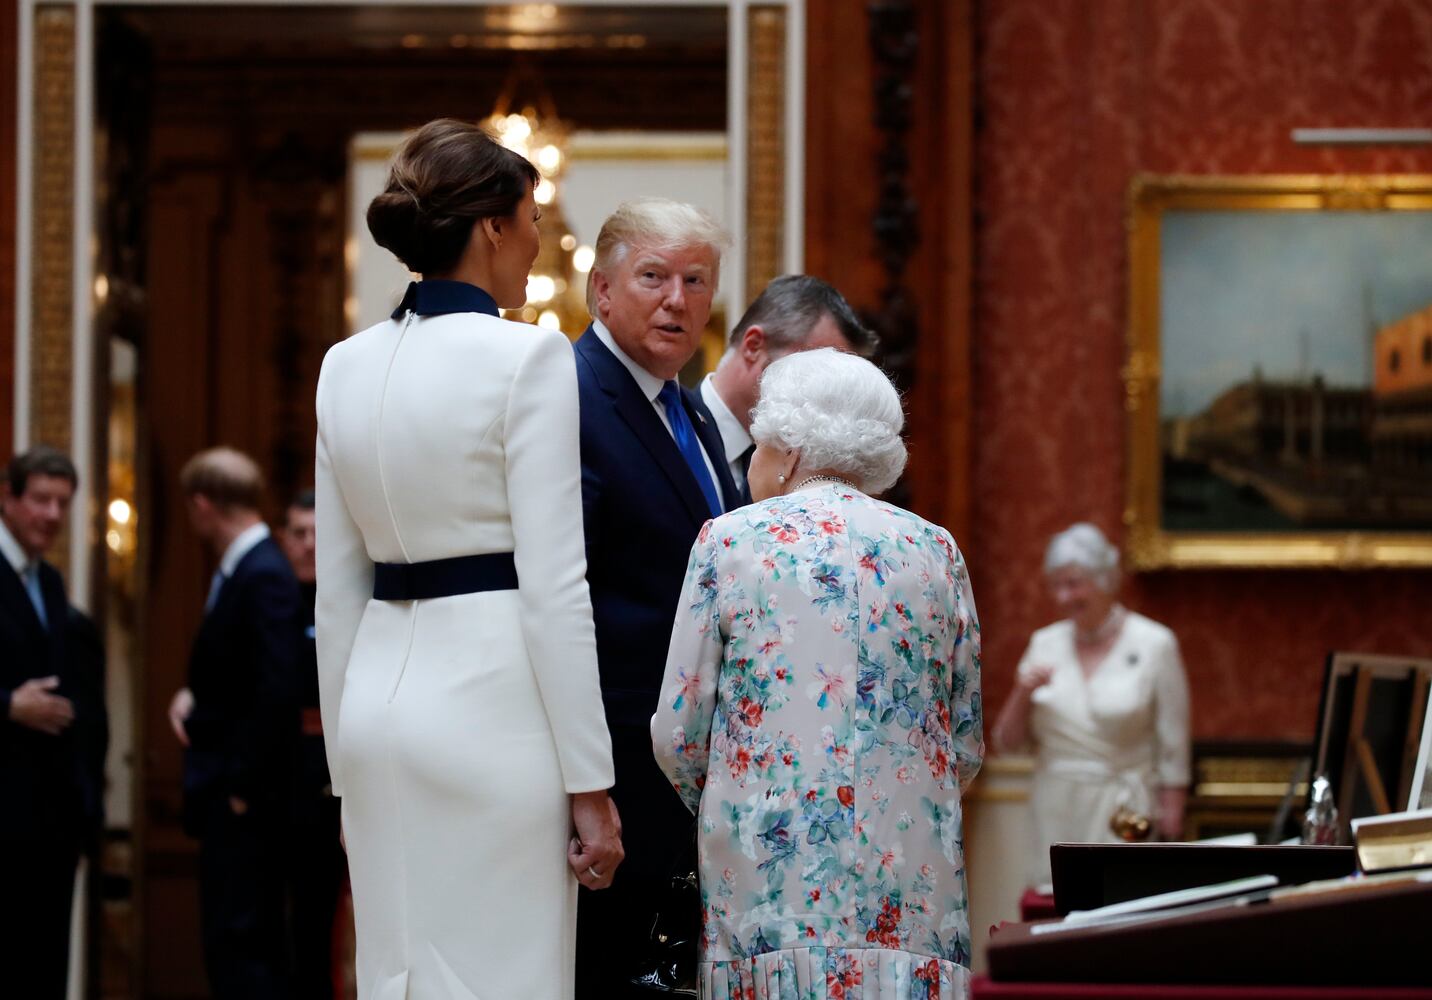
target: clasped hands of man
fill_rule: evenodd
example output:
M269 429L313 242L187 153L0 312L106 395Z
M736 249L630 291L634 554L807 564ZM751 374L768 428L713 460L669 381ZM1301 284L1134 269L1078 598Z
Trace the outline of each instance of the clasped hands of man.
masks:
M57 676L29 679L12 692L10 707L10 717L12 721L48 735L58 736L73 723L75 716L73 704L68 698L53 693L59 688L60 682Z

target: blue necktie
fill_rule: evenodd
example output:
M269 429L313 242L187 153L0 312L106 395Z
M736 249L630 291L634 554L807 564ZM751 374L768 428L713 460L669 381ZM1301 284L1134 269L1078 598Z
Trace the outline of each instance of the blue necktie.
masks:
M221 569L215 571L211 580L211 584L205 604L204 609L205 614L208 614L212 609L217 601L221 589L226 578Z
M692 424L682 403L678 384L674 381L666 381L657 397L664 407L676 443L707 501L713 516L721 514L723 510L721 500L708 470L701 447Z
M42 627L48 630L48 621L39 579L39 570L38 563L32 563L24 573L24 584Z

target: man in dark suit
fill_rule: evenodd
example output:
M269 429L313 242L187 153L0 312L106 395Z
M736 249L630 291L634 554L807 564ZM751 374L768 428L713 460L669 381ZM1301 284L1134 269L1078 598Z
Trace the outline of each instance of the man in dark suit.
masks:
M283 998L288 990L284 909L282 838L290 787L286 772L297 730L296 702L300 596L291 567L259 516L263 479L253 460L229 448L215 448L196 455L180 473L192 527L219 562L209 588L204 617L192 647L188 686L174 695L169 720L185 749L184 808L186 829L200 840L200 910L206 967L215 998Z
M15 457L9 464L0 504L0 708L0 853L7 867L0 893L0 967L6 995L46 1000L65 997L73 891L79 852L91 841L101 792L88 750L103 720L103 696L93 689L93 678L68 655L69 607L61 574L43 558L60 533L77 486L77 473L68 458L52 448L38 447Z
M800 351L829 347L867 357L876 349L876 335L861 323L842 295L828 283L810 275L786 275L775 278L750 305L732 330L727 347L715 370L706 376L699 388L701 399L715 419L731 475L745 502L751 501L745 476L755 447L749 433L751 414L759 399L760 380L766 367L778 358Z
M340 843L340 802L332 795L320 713L315 640L315 498L313 490L304 490L289 504L279 539L299 584L301 635L297 659L301 735L290 772L292 797L290 835L288 844L291 946L294 963L294 1000L327 1000L333 995L333 925L347 864Z
M655 765L648 731L663 674L669 637L691 545L704 521L739 503L715 425L699 398L674 380L699 347L717 285L723 234L707 215L689 206L655 198L622 205L602 227L587 290L593 322L575 346L580 397L585 537L603 697L613 743L616 783L610 794L621 816L625 860L608 891L581 893L578 930L578 997L617 1000L632 993L628 983L644 959L651 922L678 853L691 838L692 818Z

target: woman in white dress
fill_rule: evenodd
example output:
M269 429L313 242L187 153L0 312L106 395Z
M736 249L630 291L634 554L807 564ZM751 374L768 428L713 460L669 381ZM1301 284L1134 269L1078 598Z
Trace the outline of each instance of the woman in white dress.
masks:
M392 318L335 346L324 360L317 393L317 633L321 704L334 793L340 795L355 905L360 1000L547 1000L572 996L577 885L606 888L621 854L616 818L604 791L613 783L610 742L602 710L582 537L576 374L569 342L558 332L501 320L497 308L521 307L538 244L533 167L469 123L437 120L412 134L395 157L386 189L367 210L372 235L425 280L411 286Z
M1050 595L1064 619L1035 632L1018 666L1015 686L991 734L999 752L1016 752L1032 744L1036 759L1031 797L1032 837L1029 872L1030 885L1043 886L1050 882L1049 845L1064 842L1114 842L1111 820L1118 811L1150 818L1156 834L1167 840L1180 839L1189 773L1188 689L1176 639L1168 628L1124 608L1117 600L1119 554L1095 525L1080 523L1055 536L1048 547L1044 567Z

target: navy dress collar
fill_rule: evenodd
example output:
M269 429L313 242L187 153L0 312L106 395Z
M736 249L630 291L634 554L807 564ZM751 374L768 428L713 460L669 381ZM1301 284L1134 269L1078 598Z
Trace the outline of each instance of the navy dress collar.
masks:
M466 282L442 279L428 279L418 282L410 282L402 300L390 317L395 320L401 319L406 312L411 311L418 316L431 316L455 313L476 312L500 317L500 311L494 299L485 290Z

